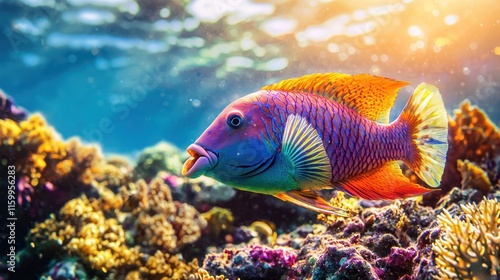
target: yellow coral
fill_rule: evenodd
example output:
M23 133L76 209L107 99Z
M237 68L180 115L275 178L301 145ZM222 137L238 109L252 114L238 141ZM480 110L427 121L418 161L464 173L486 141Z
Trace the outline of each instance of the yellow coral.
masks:
M500 203L495 200L484 200L478 205L474 204L460 205L465 215L463 220L458 217L452 217L446 209L437 218L439 224L443 231L443 236L434 242L433 249L436 254L435 261L440 270L439 279L496 279L498 274L499 265L500 233Z
M362 210L359 204L359 200L355 197L346 197L345 193L340 191L336 191L334 195L329 202L332 206L339 208L344 209L347 214L351 217L355 216ZM346 218L337 215L331 214L332 215L319 214L317 217L318 220L325 223L330 226L338 222L342 222L346 220Z
M142 179L128 187L123 187L120 191L123 198L125 207L131 211L136 219L136 239L138 243L152 245L159 249L165 250L171 253L175 252L187 244L194 243L201 235L201 231L205 227L207 222L197 211L193 206L184 203L182 204L174 202L169 188L160 177L156 177L149 185Z
M463 161L458 159L457 163L457 167L460 172L462 176L462 180L461 184L463 189L472 188L478 189L484 193L489 193L492 189L492 185L488 177L487 173L475 164L467 160Z
M55 246L69 255L76 256L100 275L111 273L116 277L130 279L187 279L188 275L195 272L199 267L196 259L189 263L183 262L177 257L158 250L152 256L142 253L139 246L131 246L127 244L125 231L120 222L113 216L133 215L129 213L123 213L118 208L122 198L101 187L99 191L101 197L97 199L89 199L85 196L71 200L59 211L60 220L53 217L37 225L30 232L26 241L43 255L44 250L52 250ZM137 212L138 216L147 219L143 226L151 230L151 243L144 241L146 245L157 245L158 240L162 240L165 229L172 228L172 233L176 238L168 239L174 242L167 247L172 251L176 250L175 246L184 242L191 242L199 236L185 225L196 222L184 213L196 210L187 210L180 204L177 208L172 200L163 203L169 203L174 206L156 205L154 209L173 209L170 216L155 215L151 216L143 213L153 208L143 208ZM174 231L172 225L177 219L171 215L178 215L189 220L174 226L179 227L179 232ZM160 190L165 190L161 184L157 182L152 187L158 195ZM148 202L148 207L152 207L157 201ZM183 235L189 236L187 241L183 239ZM150 194L146 189L146 194L149 198ZM163 197L170 196L163 193ZM175 234L180 234L178 239Z
M196 273L189 275L188 280L229 280L224 275L212 276L204 269L201 269L200 267Z
M34 187L49 182L65 186L65 180L70 181L72 184L79 183L86 185L90 184L93 178L90 167L98 163L101 158L98 149L92 146L88 147L82 146L78 140L73 139L65 143L61 139L59 135L50 127L46 123L42 116L38 114L35 114L26 120L17 123L9 119L0 120L0 153L3 157L13 159L19 177L24 176L28 176L30 184Z
M220 236L221 232L227 232L232 230L234 218L230 210L224 208L218 207L214 207L207 212L201 214L208 223L208 229L210 230L210 234L214 239Z

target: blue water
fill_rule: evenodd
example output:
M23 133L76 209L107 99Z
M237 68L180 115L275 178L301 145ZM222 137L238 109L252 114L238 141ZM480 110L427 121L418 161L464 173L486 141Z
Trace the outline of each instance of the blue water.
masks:
M370 73L412 82L412 86L403 88L392 115L397 116L415 86L423 81L439 86L450 114L465 97L484 108L497 124L500 119L500 40L500 7L496 0L466 1L380 1L375 4L370 1L274 1L264 3L242 0L193 1L183 6L180 1L84 0L53 1L49 0L2 0L0 4L0 87L21 106L32 112L41 112L50 124L65 138L77 136L88 142L99 143L106 153L133 154L162 140L169 141L182 148L194 141L224 107L233 100L277 80L318 72Z

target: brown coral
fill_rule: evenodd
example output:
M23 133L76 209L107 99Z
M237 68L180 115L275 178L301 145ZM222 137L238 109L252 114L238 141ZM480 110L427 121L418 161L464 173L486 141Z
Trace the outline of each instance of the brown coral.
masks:
M496 126L488 117L484 111L475 106L471 106L469 101L465 100L460 104L460 108L454 111L455 115L454 118L449 120L449 150L442 185L447 187L447 189L457 185L460 181L460 174L456 167L457 159L467 160L478 164L482 167L497 157L500 151L500 131Z
M496 279L498 274L500 255L500 203L495 200L484 200L478 205L474 204L460 205L465 215L464 220L459 217L452 217L446 209L438 217L438 222L443 231L443 236L434 242L433 249L436 254L435 261L440 270L440 279Z
M148 185L144 180L140 180L130 188L122 188L121 192L125 202L126 207L130 208L135 218L135 224L136 232L135 237L137 242L143 244L147 244L161 250L165 250L172 253L176 252L186 244L194 243L201 235L201 231L206 225L205 219L190 205L183 203L174 202L169 188L161 178L156 178Z
M477 165L467 160L463 161L458 159L457 164L457 168L461 174L462 178L461 185L462 189L473 188L477 189L481 191L485 194L489 193L492 189L492 185L488 177L487 173L483 170Z

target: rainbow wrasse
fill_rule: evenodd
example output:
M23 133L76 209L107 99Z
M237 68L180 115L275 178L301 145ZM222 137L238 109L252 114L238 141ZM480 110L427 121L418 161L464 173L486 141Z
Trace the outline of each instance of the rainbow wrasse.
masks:
M447 114L437 87L423 83L417 87L397 120L389 123L389 114L400 88L409 83L366 74L354 75L334 73L308 75L286 80L266 86L256 92L236 100L226 107L198 139L187 150L191 157L185 162L182 172L188 177L208 176L239 189L276 196L281 199L324 213L346 214L340 209L330 205L318 194L321 189L338 188L351 195L367 199L394 199L420 195L439 187L444 167L448 145L447 139L448 127ZM404 161L431 189L411 182L402 173L397 161Z

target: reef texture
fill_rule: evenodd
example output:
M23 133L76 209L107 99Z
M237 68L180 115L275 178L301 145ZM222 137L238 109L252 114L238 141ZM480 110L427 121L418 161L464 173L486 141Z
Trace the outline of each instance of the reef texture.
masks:
M454 117L449 120L449 148L442 185L445 190L449 190L449 188L457 186L460 181L460 172L457 168L457 160L469 160L490 173L490 179L495 184L498 182L497 157L500 156L500 132L498 128L489 118L484 111L477 107L471 105L469 101L465 100L460 104L460 108L454 111Z
M27 238L32 257L49 254L62 261L69 257L76 257L92 274L102 277L137 279L134 277L158 279L164 277L168 279L184 279L198 268L196 259L189 263L182 261L175 255L184 245L193 243L199 238L206 222L192 206L172 200L169 188L161 178L156 178L148 185L142 180L121 189L118 196L106 188L100 188L98 198L88 198L84 195L70 201L60 210L59 215L36 225L30 232Z
M462 217L458 216L452 217L448 211L444 210L444 212L437 217L439 224L443 231L442 236L434 242L433 247L436 254L435 261L440 270L439 279L497 279L500 271L499 263L500 257L500 203L496 200L483 200L478 205L474 204L460 205L463 212Z
M18 254L19 276L25 279L179 279L204 280L245 279L498 279L499 260L500 188L498 183L499 169L496 161L500 147L500 136L497 128L481 110L465 102L450 120L450 150L441 192L411 199L391 201L365 201L350 197L339 191L325 193L331 204L344 209L349 213L348 217L318 214L268 196L238 191L207 178L187 179L178 174L184 157L177 148L165 143L146 149L140 156L135 167L125 158L116 156L105 159L96 146L85 146L75 139L63 141L41 116L36 114L24 119L13 115L12 104L2 100L0 124L2 166L16 165L17 200L20 205L20 219L29 230L16 236L26 244ZM0 261L0 279L9 279L4 256ZM411 180L419 181L408 169ZM3 184L0 191L4 194L7 190Z

